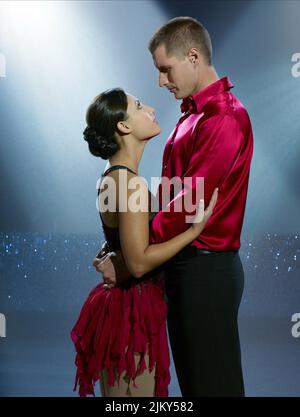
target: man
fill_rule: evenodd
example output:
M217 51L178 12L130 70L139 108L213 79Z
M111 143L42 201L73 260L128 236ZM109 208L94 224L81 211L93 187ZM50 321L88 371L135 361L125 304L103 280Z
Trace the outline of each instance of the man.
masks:
M166 292L168 303L168 332L178 379L183 396L245 396L238 329L238 312L244 285L244 275L239 253L241 232L245 209L250 167L253 151L253 140L251 124L247 111L241 103L230 91L233 85L228 77L219 78L212 64L212 48L209 34L202 24L190 17L179 17L169 21L154 34L149 44L154 63L159 72L159 86L167 88L178 99L182 99L181 107L182 115L166 144L163 156L162 177L192 177L192 191L196 193L196 177L204 177L204 200L208 203L215 187L219 188L218 200L214 212L201 235L189 246L171 260L165 268ZM166 241L189 227L185 219L188 214L184 209L180 212L174 210L175 199L169 203L170 211L160 211L153 219L150 232L151 244ZM109 255L104 262L94 261L97 270L103 272L105 279L114 279L114 270Z

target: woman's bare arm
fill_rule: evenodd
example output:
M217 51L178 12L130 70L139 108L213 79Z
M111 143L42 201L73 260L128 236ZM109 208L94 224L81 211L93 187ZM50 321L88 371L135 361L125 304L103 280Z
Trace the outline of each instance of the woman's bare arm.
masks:
M140 205L141 209L135 212L131 205L134 199L134 194L137 190L127 189L127 201L124 196L118 195L118 213L119 229L121 248L127 266L132 275L137 278L154 269L167 261L174 256L181 250L196 239L204 228L207 221L211 214L217 198L217 193L214 194L208 209L205 212L203 221L189 227L186 231L167 241L162 243L149 245L149 221L148 202L149 194L147 186L141 178L135 176L135 182L139 187L139 193L144 203ZM124 210L119 210L121 205Z

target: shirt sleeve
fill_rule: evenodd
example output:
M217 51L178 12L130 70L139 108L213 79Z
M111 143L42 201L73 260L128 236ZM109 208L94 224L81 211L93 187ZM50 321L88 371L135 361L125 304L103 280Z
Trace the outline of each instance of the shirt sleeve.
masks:
M163 210L158 212L151 223L150 232L150 243L159 243L168 240L189 228L191 224L186 222L186 216L192 216L191 212L186 211L183 201L181 203L182 209L180 212L175 210L175 201L186 198L188 193L192 193L192 203L196 203L196 195L197 177L203 177L204 181L204 200L206 208L216 187L220 188L223 182L231 171L238 157L243 141L243 134L238 122L233 114L228 112L225 114L212 116L196 128L194 139L189 138L192 142L192 146L190 160L187 168L183 174L181 180L187 177L191 177L191 188L188 190L184 190L177 194L174 199L169 202L168 207L169 211ZM215 212L221 199L219 192L218 200L215 208ZM213 214L208 222L213 221Z

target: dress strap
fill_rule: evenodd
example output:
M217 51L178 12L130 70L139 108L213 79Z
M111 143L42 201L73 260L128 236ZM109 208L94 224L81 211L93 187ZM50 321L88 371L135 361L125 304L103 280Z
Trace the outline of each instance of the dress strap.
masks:
M112 166L105 171L102 175L102 177L103 177L108 174L108 173L118 169L126 169L132 173L136 175L138 175L135 172L126 166L122 165L114 165Z

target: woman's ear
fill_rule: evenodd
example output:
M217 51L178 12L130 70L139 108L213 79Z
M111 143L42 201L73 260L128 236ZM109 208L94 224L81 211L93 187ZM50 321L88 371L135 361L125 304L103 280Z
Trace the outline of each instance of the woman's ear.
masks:
M117 124L117 128L120 133L127 134L131 133L132 130L130 124L125 121L119 121Z

